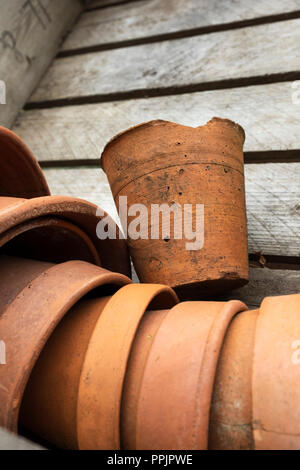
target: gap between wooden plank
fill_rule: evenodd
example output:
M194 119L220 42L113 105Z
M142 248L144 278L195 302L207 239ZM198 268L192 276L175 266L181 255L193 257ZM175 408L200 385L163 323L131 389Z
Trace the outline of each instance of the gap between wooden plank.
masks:
M62 58L89 53L122 48L170 40L170 41L185 38L203 35L212 33L238 29L248 27L285 21L288 20L300 18L300 10L297 11L275 15L270 15L262 17L221 24L211 25L168 33L160 34L133 39L118 41L109 43L99 44L71 49L62 50L57 54L57 58ZM142 0L134 0L138 2Z
M87 7L86 11L89 11L102 10L107 8L120 6L125 5L132 3L143 1L146 1L144 0L113 0L113 1L105 3L102 6L100 1L98 5L97 6L97 2L94 2L95 4L95 6L92 5L93 3L89 6Z
M13 130L23 139L40 161L47 162L54 161L76 160L88 165L98 161L101 152L107 142L116 134L140 123L157 119L176 122L186 126L197 127L204 124L214 116L227 118L237 122L244 128L246 135L244 147L247 163L290 161L299 161L300 142L299 138L300 118L300 104L294 99L300 96L299 91L289 82L274 84L205 92L114 102L33 110L20 113ZM79 164L73 161L74 166Z
M300 70L297 71L259 76L246 77L235 79L231 79L173 87L141 89L136 90L112 93L80 96L58 99L36 101L27 103L24 107L25 110L29 110L67 106L74 106L78 105L109 102L143 98L160 97L206 91L221 90L245 87L256 85L262 85L283 82L295 81L300 80Z
M151 44L56 59L50 67L31 98L29 106L49 106L67 103L79 103L132 98L136 97L172 94L211 89L219 89L300 79L300 54L298 46L300 39L300 19L283 22L188 38Z
M115 8L107 8L103 10L84 13L62 47L63 50L71 50L103 44L123 43L123 41L142 40L146 37L155 37L184 31L197 32L200 28L226 24L232 24L257 18L270 17L270 21L274 17L299 11L300 5L298 0L253 0L250 9L248 0L228 0L224 1L216 0L205 1L201 0L148 0L119 6Z

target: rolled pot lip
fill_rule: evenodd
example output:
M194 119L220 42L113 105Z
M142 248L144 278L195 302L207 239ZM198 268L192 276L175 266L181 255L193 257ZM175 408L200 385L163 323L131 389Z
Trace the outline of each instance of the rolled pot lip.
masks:
M164 126L168 125L177 126L182 128L186 128L195 130L203 128L217 122L222 123L229 125L234 128L242 135L243 144L245 140L245 132L242 126L234 121L227 118L222 118L214 116L208 121L204 124L199 126L189 126L167 120L159 119L155 119L148 121L143 122L139 124L132 126L118 133L109 140L104 147L101 153L100 160L100 166L105 173L105 165L104 158L108 149L110 145L124 136L135 131L136 130L144 127L157 126L161 125Z
M113 284L120 288L123 286L132 282L128 277L122 274L109 271L104 268L82 261L73 260L51 266L30 282L30 293L27 285L16 298L10 303L5 311L6 316L15 304L23 301L26 291L30 301L34 300L34 296L39 298L41 287L36 288L41 279L47 279L57 271L64 272L74 272L74 268L81 274L82 270L88 273L79 285L76 277L71 290L65 289L62 297L60 290L59 303L55 301L56 312L51 312L54 308L54 303L50 304L49 308L52 315L48 315L49 310L39 317L40 321L40 328L39 335L34 337L34 341L30 340L31 344L28 361L22 365L22 371L16 370L17 378L17 382L11 386L10 394L7 401L9 406L0 419L0 424L13 432L17 432L19 412L25 389L34 366L37 361L44 346L54 330L61 320L71 308L87 294L93 290L106 284ZM11 334L15 342L16 336L12 329ZM23 347L28 350L29 343ZM46 326L43 322L47 319ZM4 387L5 394L8 390ZM13 315L16 316L13 309ZM15 357L15 363L18 361Z
M0 234L0 248L6 245L10 241L11 241L16 237L22 234L38 228L51 227L59 227L64 229L78 236L84 243L93 258L95 265L101 266L101 261L99 255L95 247L90 238L81 228L70 221L55 216L46 216L38 217L33 219L27 220L17 225L12 226L11 228ZM82 261L88 261L83 259L82 259Z
M97 216L98 206L92 203L82 199L69 196L50 196L52 195L29 199L6 197L4 196L0 197L0 235L15 226L33 219L44 216L54 216L59 217L76 225L89 236L94 244L99 256L101 262L102 241L106 241L98 238L96 234L96 228L99 221L104 218L110 221L111 225L115 225L118 233L120 232L120 228L107 213L103 210L103 216ZM124 240L118 239L118 250L116 250L115 257L121 249L123 255L119 259L123 258L122 267L122 272L130 276L130 266L128 250ZM94 230L87 229L84 223L78 223L77 218L81 216L86 216L94 219L95 223ZM7 205L1 205L6 199Z
M227 331L234 316L248 310L246 305L242 302L237 300L231 300L226 302L204 301L189 301L181 302L174 306L164 318L159 328L163 328L164 322L172 321L172 316L174 313L179 314L184 318L187 309L192 305L199 304L199 316L201 316L201 307L205 310L205 306L209 304L224 305L221 309L215 316L206 337L198 340L205 340L205 348L203 352L201 363L199 365L199 372L196 386L199 393L196 406L199 415L194 420L193 443L187 450L203 449L207 448L208 442L208 438L210 409L214 383L217 366L223 342ZM178 397L182 395L182 390L175 391L172 389L173 397L176 392ZM139 439L140 432L139 425L137 425L137 443ZM159 329L152 347L155 348L155 342L159 334ZM140 402L138 408L138 422L140 413ZM143 382L145 379L146 373L144 373ZM199 420L202 420L200 427ZM153 359L151 366L153 368ZM138 446L139 449L143 447Z
M158 299L159 305L155 305L156 309L162 309L171 308L180 301L171 287L161 284L147 284L131 283L119 289L110 299L104 307L97 321L87 347L80 378L78 390L77 409L78 420L77 425L77 435L78 447L85 450L98 448L95 442L99 438L95 428L95 423L89 421L89 413L88 408L93 399L93 390L98 389L97 400L98 406L93 409L93 415L97 414L97 429L102 429L101 439L103 444L110 441L109 449L115 449L120 448L121 438L120 418L124 383L129 359L135 336L143 316L153 301ZM102 363L106 365L105 355L109 360L111 372L105 381L106 388L99 384L103 384L103 371L98 363L95 369L95 358L99 358L99 349L103 348ZM115 331L116 323L122 332L121 341L113 342L105 336L105 331ZM127 300L127 306L130 310L122 321L123 312L115 306L119 304L123 304ZM101 403L106 400L110 404L101 410ZM103 427L100 423L102 419L106 423L110 420L110 424ZM91 438L87 435L86 428L91 434ZM90 387L93 380L94 387ZM109 395L105 392L110 389ZM163 299L158 298L163 294ZM86 380L89 376L88 385ZM95 383L99 385L95 388ZM102 341L98 340L102 337Z
M48 184L37 160L31 151L20 137L13 131L3 126L0 126L0 172L5 163L5 155L4 146L9 146L10 148L14 148L16 157L15 160L14 165L17 169L16 173L27 174L31 182L32 193L36 195L31 197L46 196L50 195L50 190ZM18 189L18 197L21 197L22 190ZM23 197L28 197L26 191Z

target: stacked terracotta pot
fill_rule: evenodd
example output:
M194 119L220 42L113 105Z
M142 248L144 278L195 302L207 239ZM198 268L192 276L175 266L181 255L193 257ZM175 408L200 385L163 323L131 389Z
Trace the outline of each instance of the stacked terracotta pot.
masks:
M183 242L172 234L168 239L128 240L129 250L142 284L131 284L129 257L124 239L100 240L96 237L96 206L78 199L50 196L47 184L33 156L21 140L9 131L0 128L0 195L0 340L6 344L6 364L0 364L0 425L16 432L28 433L50 446L68 449L299 449L299 394L297 384L299 372L300 321L299 317L300 295L266 298L258 310L250 311L240 301L220 302L199 300L179 302L177 293L181 299L202 298L245 284L248 279L248 267L243 165L243 129L230 121L215 118L205 126L195 129L161 121L143 124L118 136L108 144L102 157L102 165L107 173L116 201L120 195L127 196L129 205L139 202L150 208L150 204L178 202L182 198L181 204L204 204L205 214L204 246L199 250L185 250Z

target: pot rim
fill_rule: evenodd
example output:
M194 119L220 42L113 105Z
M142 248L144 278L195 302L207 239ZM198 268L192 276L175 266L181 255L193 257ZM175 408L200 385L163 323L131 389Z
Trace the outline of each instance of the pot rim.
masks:
M7 307L0 317L0 325L2 337L6 344L8 364L0 367L0 377L1 381L0 394L1 405L0 412L0 425L17 433L19 411L25 388L32 370L47 340L64 315L86 294L92 290L105 284L114 284L121 287L133 281L122 274L114 273L84 261L67 261L67 262L51 266L27 285ZM10 349L18 342L17 350ZM9 367L9 374L5 373L5 367ZM32 310L33 305L40 306ZM28 323L29 329L23 323Z
M13 150L12 155L14 155L15 160L13 163L17 174L27 175L26 179L32 183L30 184L32 196L31 197L45 196L50 195L50 190L45 177L36 158L20 137L14 132L5 127L0 126L0 148L1 152L0 163L0 168L6 164L5 157L4 146L8 146ZM18 197L28 197L28 193L25 188L19 187L18 190ZM11 157L10 162L11 164Z
M124 136L128 134L132 133L138 129L143 128L158 126L163 126L170 125L176 127L186 128L192 130L198 130L208 126L214 123L224 123L236 129L238 133L240 133L244 143L245 139L245 132L242 126L234 121L226 118L213 117L204 124L199 126L189 126L167 120L159 119L155 119L148 121L146 121L130 127L118 133L109 140L104 147L101 153L100 160L100 166L105 173L105 165L104 158L108 149L112 143L120 139Z
M137 449L146 449L143 437L144 432L149 436L149 428L155 429L155 435L159 434L162 443L166 428L158 428L157 419L165 405L171 407L176 413L176 403L183 403L179 414L191 417L192 424L189 433L182 445L182 449L194 450L207 449L210 407L216 370L220 352L226 332L233 317L238 313L247 310L246 304L233 300L228 302L199 301L195 302L188 301L180 303L171 309L162 322L153 342L144 373L138 405L137 426ZM168 337L174 337L184 347L189 344L180 340L184 322L186 322L185 331L190 328L190 318L196 315L194 308L199 308L199 318L208 306L216 307L216 311L213 312L214 316L204 338L198 338L205 344L201 359L197 358L198 369L197 374L197 379L194 384L195 399L192 403L188 400L181 400L184 395L184 379L179 379L176 383L176 388L172 383L172 404L168 390L168 386L165 381L167 376L164 371L171 366L169 344ZM151 391L147 390L147 385L155 376L159 378L156 387L160 394L159 405L155 400L152 400ZM143 416L149 414L147 405L151 401L158 404L156 409L152 410L150 426L149 423L146 432L143 428ZM176 358L172 357L172 367L180 373L176 365ZM173 433L177 432L175 419ZM155 447L150 442L148 449ZM164 362L157 363L157 357ZM166 449L163 445L158 450ZM187 440L191 441L187 448ZM162 350L162 344L166 346ZM155 372L159 369L159 374Z
M140 322L145 312L155 299L157 307L163 309L171 307L177 303L178 299L174 291L168 286L157 284L131 284L123 287L113 295L104 308L97 322L87 348L80 378L77 409L77 432L79 449L119 449L121 440L120 431L121 399L128 361L132 345ZM94 361L98 357L102 358L101 362Z
M93 242L98 253L103 267L115 271L131 276L131 268L129 255L127 246L124 239L119 238L112 240L107 239L103 240L99 239L96 234L96 226L101 219L105 218L115 225L117 236L120 232L119 227L105 211L103 216L96 216L97 212L98 206L85 200L68 196L45 196L41 197L28 199L4 197L0 197L0 203L7 201L8 204L0 207L0 235L15 226L35 218L43 216L54 216L61 217L70 222L75 224L87 234ZM109 250L104 249L106 245L110 245L113 243L114 247L114 257L111 258ZM85 218L84 222L81 217Z

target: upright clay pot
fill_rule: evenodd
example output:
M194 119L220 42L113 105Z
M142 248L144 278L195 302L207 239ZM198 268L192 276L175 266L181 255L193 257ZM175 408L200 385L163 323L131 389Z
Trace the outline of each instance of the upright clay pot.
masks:
M101 264L104 268L130 276L131 272L128 250L124 240L116 239L108 239L102 240L97 237L96 229L100 219L97 215L97 206L81 199L63 196L47 196L37 198L27 199L4 197L0 197L0 247L5 246L5 251L9 254L34 258L45 261L58 262L66 261L70 259L80 259L97 264Z
M178 301L175 294L169 287L158 285L131 285L122 288L111 297L83 300L74 307L59 325L46 345L32 374L25 393L20 415L21 425L61 448L76 449L120 449L120 412L125 374L132 346L138 327L147 308L170 308Z
M20 197L29 198L50 195L49 187L37 161L29 149L24 143L20 137L10 130L4 127L0 126L0 196Z
M164 450L194 450L207 448L210 407L216 368L222 343L229 324L234 315L246 309L245 305L238 301L224 302L184 302L173 307L163 319L153 341L146 364L139 393L136 417L136 449Z
M128 244L135 268L141 282L160 282L174 287L182 298L206 296L241 286L248 282L248 264L243 155L244 131L239 125L227 119L214 118L205 125L195 128L160 120L148 122L129 129L113 138L104 149L101 159L101 165L107 175L117 207L120 196L127 196L128 207L136 203L144 204L148 210L148 217L145 223L148 230L143 229L143 236L148 239L132 239L128 236ZM185 246L187 242L195 241L195 236L176 239L171 221L171 235L162 237L162 220L150 220L151 204L163 204L174 205L182 209L184 204L193 204L193 228L198 227L199 244L190 249ZM204 232L203 247L200 235L202 225L201 220L196 224L196 204L204 204ZM151 239L151 231L158 227L159 239ZM135 217L128 217L128 226Z
M57 325L72 306L86 294L102 286L111 284L121 286L130 282L129 278L121 274L116 274L94 265L81 261L70 261L56 265L28 260L12 260L8 257L0 261L0 291L1 307L0 324L1 340L5 342L6 348L6 364L1 365L0 370L0 425L12 431L17 432L19 411L24 391L31 372L46 342ZM7 279L13 266L15 275L10 279L11 283L8 286ZM104 292L100 290L98 295Z

